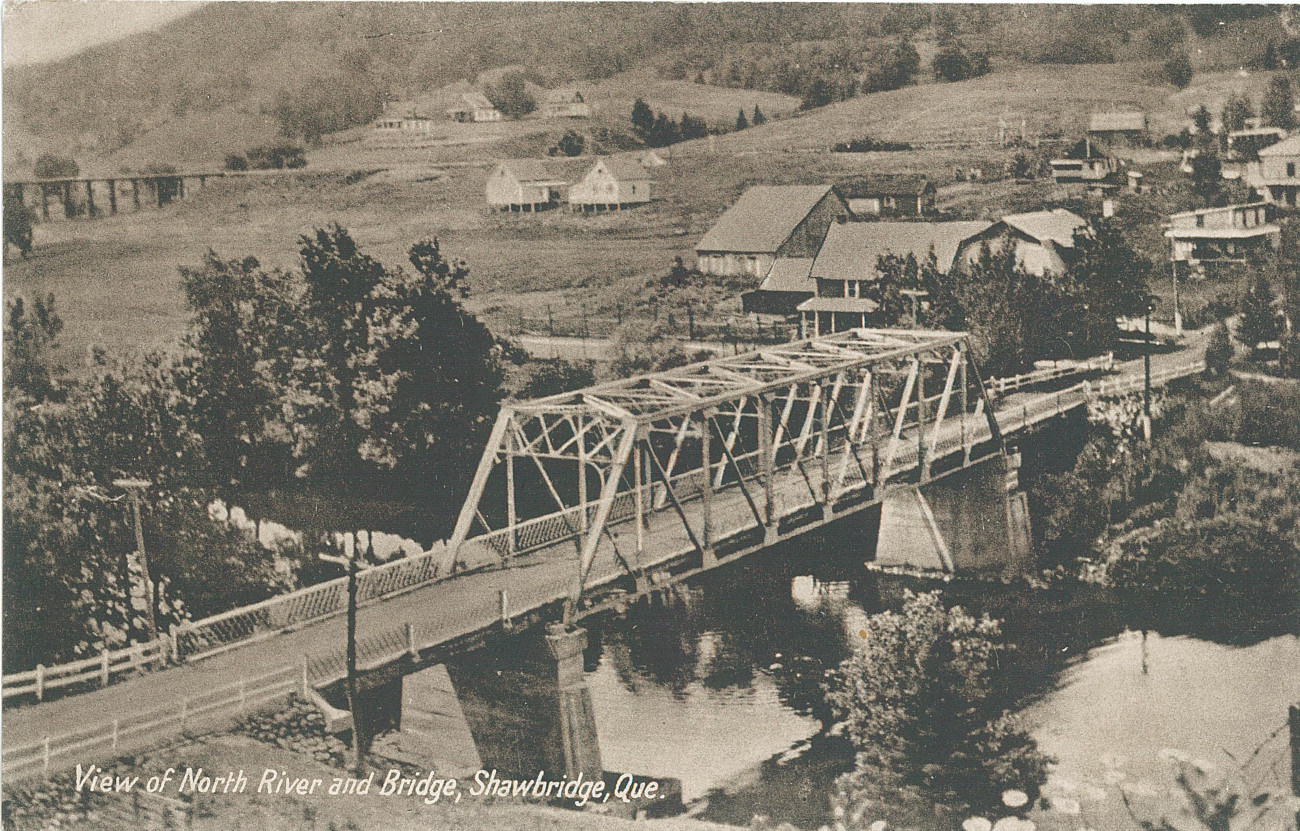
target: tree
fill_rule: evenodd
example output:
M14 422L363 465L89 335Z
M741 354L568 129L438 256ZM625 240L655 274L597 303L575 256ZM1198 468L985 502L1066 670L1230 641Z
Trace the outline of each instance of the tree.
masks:
M1169 58L1162 67L1163 78L1178 89L1185 89L1191 82L1193 75L1193 70L1188 54L1179 51Z
M759 126L767 122L767 117L762 112L757 104L755 104L752 117L750 121L753 126Z
M63 377L63 369L54 352L64 322L55 310L54 294L50 293L44 298L37 296L30 308L21 296L6 304L4 327L4 351L3 378L7 401L11 396L22 395L37 403L61 397L66 383Z
M970 53L961 41L955 41L939 50L932 62L932 69L937 80L953 82L981 76L992 70L988 56L981 52Z
M21 256L25 259L30 255L33 245L33 213L16 193L6 189L3 202L3 239L6 246L12 246L18 250Z
M749 123L747 119L743 108L739 109L735 125L735 129L738 131L746 129L749 127Z
M528 90L526 78L520 72L510 72L505 75L494 85L488 85L485 94L495 108L509 118L519 118L536 110L537 102Z
M581 155L585 146L585 138L570 128L562 136L557 143L556 148L562 154L569 157L575 157Z
M1252 358L1258 358L1260 351L1260 344L1278 339L1281 329L1279 318L1275 305L1276 298L1267 275L1259 274L1242 300L1241 314L1237 328L1237 339L1250 350Z
M681 140L681 133L678 123L660 111L656 116L646 138L647 144L651 147L666 147Z
M1204 135L1208 133L1212 119L1212 115L1204 104L1201 104L1196 111L1193 112L1192 117L1193 123L1197 129L1199 135Z
M631 111L631 124L644 140L648 136L655 122L654 111L640 98L636 98Z
M248 159L242 154L235 153L231 154L227 154L225 158L224 165L225 169L229 171L244 171L248 169Z
M1245 93L1231 92L1225 103L1220 117L1225 133L1244 129L1247 119L1254 117L1253 107L1249 97Z
M79 175L79 166L72 158L59 156L54 154L46 153L39 155L34 164L34 175L39 179L56 178L72 178Z
M844 734L856 750L854 770L839 779L840 805L848 816L863 816L862 827L872 818L863 812L883 800L910 803L925 799L953 806L968 806L980 811L998 807L1004 790L1021 789L1034 798L1045 781L1048 759L1039 752L1033 739L1008 717L1003 678L1009 663L999 623L985 616L977 620L959 607L944 609L938 592L915 595L907 591L901 611L876 613L866 620L864 636L851 657L843 662L828 685L827 699L844 725Z
M1278 75L1271 80L1262 100L1260 112L1265 125L1289 130L1296 126L1294 107L1295 103L1290 81L1286 76Z
M1069 277L1077 289L1079 327L1068 338L1082 353L1090 353L1114 346L1118 333L1115 323L1119 316L1136 316L1145 312L1147 299L1147 279L1152 267L1150 261L1135 251L1124 237L1117 223L1112 220L1103 220L1096 224L1092 234L1080 236L1076 241L1077 258L1069 267Z
M1219 195L1222 188L1222 165L1218 155L1212 148L1206 147L1201 149L1190 161L1191 167L1192 191L1201 200L1203 205L1211 205Z
M1227 326L1222 320L1214 326L1211 337L1206 349L1205 358L1207 373L1219 377L1226 375L1228 368L1233 356L1233 348Z

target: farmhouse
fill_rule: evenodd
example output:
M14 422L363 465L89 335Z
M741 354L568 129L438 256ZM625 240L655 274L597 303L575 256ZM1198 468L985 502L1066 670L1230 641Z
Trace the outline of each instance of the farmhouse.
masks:
M561 199L561 193L566 184L565 180L539 160L525 159L499 163L489 176L486 185L486 196L488 205L495 210L515 212L534 212L557 206Z
M924 176L914 175L865 175L852 177L837 182L837 187L845 198L855 216L868 217L920 216L932 213L935 207L936 186Z
M963 269L978 260L986 243L993 250L1005 249L1008 245L1014 249L1018 265L1033 274L1041 276L1049 272L1063 274L1076 255L1076 237L1089 231L1088 220L1062 208L1027 213L1007 215L976 236L964 242L956 256L958 268Z
M811 257L815 255L829 228L837 222L845 222L852 216L847 204L837 189L830 185L810 186L755 186L746 191L718 220L696 246L697 267L702 273L719 276L750 275L758 279L768 275L777 257Z
M469 123L494 122L502 120L502 115L482 93L475 92L462 94L460 104L446 111L450 118L455 121Z
M550 91L543 105L543 115L547 118L589 118L591 114L591 108L585 101L580 91L576 89L562 89Z
M581 180L570 187L568 197L571 211L593 211L616 210L649 202L651 198L651 179L649 171L634 161L599 158Z
M1170 217L1165 236L1171 240L1171 260L1175 263L1183 262L1200 273L1207 273L1222 265L1248 262L1261 258L1280 244L1280 227L1272 223L1274 207L1267 203L1251 203L1195 210L1175 214Z
M873 284L879 280L879 259L884 256L913 257L921 264L933 253L937 270L945 274L953 268L963 244L990 228L991 223L986 221L960 221L956 222L876 222L837 224L830 227L810 272L815 296L798 304L805 337L885 322L872 319L879 307L875 299L871 299Z
M385 115L373 122L372 129L376 134L384 136L425 135L432 131L434 122L427 116L412 113L405 116L395 116Z
M1141 111L1110 111L1093 113L1089 119L1088 136L1091 140L1103 142L1111 146L1131 147L1143 145L1147 139L1147 115Z
M1300 136L1295 136L1258 150L1259 163L1248 165L1245 183L1255 189L1265 200L1295 208L1300 202Z

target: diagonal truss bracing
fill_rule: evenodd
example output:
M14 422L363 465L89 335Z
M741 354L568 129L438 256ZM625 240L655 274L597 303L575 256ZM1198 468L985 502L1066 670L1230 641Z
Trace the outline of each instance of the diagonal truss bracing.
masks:
M711 360L536 400L509 403L502 408L450 541L443 571L568 546L576 560L571 604L576 605L597 561L636 572L647 546L680 543L697 549L707 559L721 540L742 530L775 527L783 517L819 504L828 512L844 499L871 494L892 483L926 481L934 464L970 464L976 446L986 454L1001 452L1002 439L965 334L938 331L860 329Z

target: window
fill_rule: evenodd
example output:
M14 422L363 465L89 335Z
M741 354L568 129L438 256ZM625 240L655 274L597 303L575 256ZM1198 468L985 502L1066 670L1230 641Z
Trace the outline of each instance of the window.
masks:
M1294 178L1296 174L1296 164L1293 162L1288 162L1286 165L1286 175L1290 178Z
M1205 227L1205 219L1204 215L1197 214L1196 219L1196 227L1201 228Z
M845 296L849 298L860 298L860 281L854 280L848 280L845 285Z

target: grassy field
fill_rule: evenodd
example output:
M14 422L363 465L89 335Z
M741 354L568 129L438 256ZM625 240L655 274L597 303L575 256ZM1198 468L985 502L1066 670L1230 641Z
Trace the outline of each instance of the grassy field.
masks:
M931 84L863 97L725 136L678 145L663 154L672 162L656 172L659 199L651 205L618 214L575 215L563 210L534 215L491 213L483 203L483 187L492 159L492 142L405 151L371 151L354 141L311 153L306 171L210 182L207 189L165 209L92 220L58 221L37 225L33 258L7 263L7 294L54 291L68 325L62 338L74 364L92 342L127 350L159 346L178 339L186 318L176 267L197 262L208 247L225 257L257 256L266 266L293 267L299 236L332 221L346 226L369 252L392 265L404 264L406 247L423 237L437 236L448 254L471 265L472 306L502 332L515 327L521 314L571 319L633 313L678 255L691 263L693 245L745 188L756 183L819 183L860 172L919 172L944 185L941 202L958 216L979 217L1067 202L1065 192L1043 183L988 182L951 184L954 166L978 166L995 175L1013 151L984 144L963 149L857 154L826 153L830 143L863 134L915 142L959 126L981 135L995 128L999 114L1028 113L1031 129L1076 131L1092 106L1128 101L1150 107L1153 121L1164 118L1172 130L1190 95L1147 83L1148 65L1120 64L1107 66L1025 68L957 84ZM1236 76L1197 76L1204 90L1225 91ZM557 161L571 182L580 177L590 158ZM502 128L526 136L525 121ZM735 297L717 311L739 309Z

